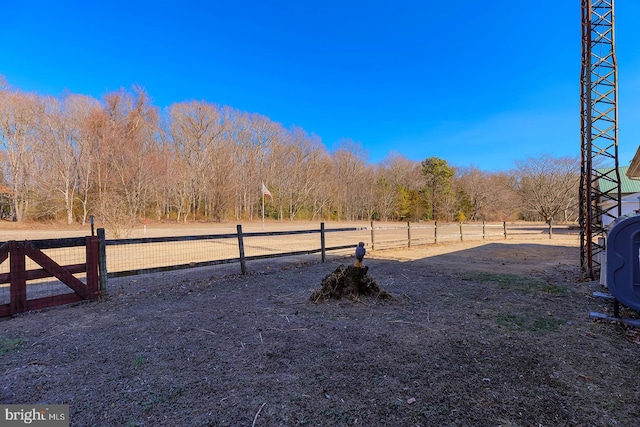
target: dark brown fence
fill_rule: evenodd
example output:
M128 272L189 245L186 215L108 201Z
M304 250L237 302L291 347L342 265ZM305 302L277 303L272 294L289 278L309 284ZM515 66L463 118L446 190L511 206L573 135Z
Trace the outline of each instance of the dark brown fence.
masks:
M239 224L235 233L105 240L103 234L101 238L106 248L105 256L100 268L105 268L102 277L115 278L143 274L207 267L224 264L238 264L240 268L237 272L245 275L251 262L273 258L320 254L318 261L324 262L328 253L351 254L360 240L371 250L378 250L402 247L416 247L431 244L471 240L496 240L526 238L551 238L553 233L566 234L568 226L557 226L552 229L547 224L489 223L480 222L470 223L372 223L368 226L335 228L326 228L323 222L317 229L257 232L244 232ZM99 229L99 235L105 231Z
M238 224L236 233L189 236L179 236L105 240L103 229L98 229L98 235L104 243L105 250L100 263L104 273L103 277L114 278L135 275L214 266L223 264L238 263L240 267L239 273L245 274L248 270L247 263L252 261L312 254L320 254L320 261L325 262L327 252L333 251L350 250L355 247L355 243L347 243L327 245L328 234L341 233L342 237L357 242L359 237L346 237L364 231L367 227L354 227L325 229L324 224L320 224L320 229L261 232L243 232L242 226ZM137 268L126 268L134 264Z
M258 232L244 232L239 224L236 233L106 240L104 229L98 229L98 236L82 238L0 242L0 316L12 315L16 313L96 298L102 292L107 291L107 279L188 269L198 269L208 276L207 267L225 264L239 264L238 273L247 274L250 263L279 257L320 256L316 261L325 262L327 253L331 252L339 256L351 255L361 240L371 251L402 247L415 247L433 244L468 240L552 238L554 233L567 234L572 228L565 226L550 227L546 225L526 223L373 223L369 226L333 228L326 229L323 222L318 229ZM76 258L82 257L82 262L66 263L44 253L47 249L52 254L62 248L74 249ZM27 258L36 264L42 268L28 268ZM198 275L195 270L189 277L196 280ZM9 269L2 265L9 258Z
M11 241L0 244L0 265L9 259L9 272L0 274L0 285L6 293L7 284L9 288L9 303L0 304L0 316L8 316L27 311L37 310L53 306L94 299L99 295L99 270L98 265L99 239L95 237L23 241ZM61 265L42 251L48 249L71 248L85 246L85 262L71 265ZM55 292L47 292L46 296L38 297L38 292L30 292L37 297L29 299L27 283L34 282L29 284L30 290L34 290L45 287L47 282L41 279L54 278L66 286L56 288ZM29 269L27 265L27 258L42 268ZM85 283L74 275L78 274L84 275Z

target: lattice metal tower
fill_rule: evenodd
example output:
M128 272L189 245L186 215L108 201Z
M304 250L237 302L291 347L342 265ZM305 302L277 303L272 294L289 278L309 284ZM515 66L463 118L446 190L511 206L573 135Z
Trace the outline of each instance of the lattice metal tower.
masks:
M601 256L605 248L606 230L603 224L603 217L616 218L621 215L620 196L620 179L618 161L617 86L617 70L614 35L614 0L582 0L582 56L581 79L581 179L580 192L581 266L587 278L594 279L599 278L601 267ZM603 202L612 201L607 207L603 207Z

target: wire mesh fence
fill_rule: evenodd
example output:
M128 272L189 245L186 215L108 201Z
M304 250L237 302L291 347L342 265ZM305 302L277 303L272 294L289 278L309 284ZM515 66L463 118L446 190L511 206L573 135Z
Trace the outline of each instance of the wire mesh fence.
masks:
M106 269L109 277L116 277L198 267L239 261L237 235L223 235L184 236L176 237L136 239L125 239L109 240L105 241L106 251Z
M54 305L64 304L85 299L94 299L98 294L98 263L99 241L95 236L85 238L0 242L0 316L44 308Z
M328 253L339 256L350 255L360 241L371 250L379 250L469 240L505 239L509 234L512 238L537 236L542 237L550 236L547 225L493 223L489 224L481 222L475 223L373 223L351 227L329 228L322 223L316 228L297 230L244 232L239 224L236 233L148 238L106 240L106 258L108 277L113 278L133 275L194 268L194 278L201 278L215 271L214 266L239 263L232 271L239 273L250 271L252 263L273 258L296 257L295 263L303 256L309 262L322 262Z
M229 233L106 240L102 228L100 256L101 289L109 291L105 283L119 284L118 279L132 276L188 270L187 275L182 274L182 280L199 280L226 274L241 274L268 267L273 258L284 258L279 264L317 263L325 261L327 256L339 257L352 256L358 242L364 242L369 251L420 246L458 241L551 238L554 233L569 233L571 228L564 226L550 227L544 224L518 223L371 223L349 227L325 227L324 223L305 229L244 232L239 224L234 232ZM40 264L27 256L24 262L24 273L11 271L11 258L8 254L3 258L0 251L0 305L11 303L11 275L25 274L26 299L31 300L74 294L76 291L52 275L45 272ZM55 239L32 241L54 264L67 267L80 282L86 283L85 266L88 251L78 239L77 245L69 244L70 239Z
M290 262L300 262L300 257L304 258L303 262L320 262L325 259L327 251L344 255L361 240L367 237L365 229L354 228L324 229L322 225L316 229L269 232L252 232L244 233L239 225L236 233L230 234L106 240L106 270L109 279L141 274L145 274L188 269L194 269L189 275L197 280L220 273L220 265L235 264L233 271L228 268L224 272L243 273L251 270L251 264L273 258L294 257Z
M26 271L34 271L41 270L41 266L30 258L25 257L25 272L21 273L25 276L18 279L25 280L29 286L26 287L27 299L31 300L33 299L68 293L73 293L73 290L66 286L54 277L39 278L27 280L26 275ZM86 258L86 251L84 246L80 247L72 247L48 249L44 249L41 251L59 265L71 265L84 263ZM6 279L6 283L0 283L0 304L8 304L10 301L10 281ZM8 278L10 271L10 257L7 261L0 264L0 277ZM86 276L85 272L77 275L79 279L84 280Z

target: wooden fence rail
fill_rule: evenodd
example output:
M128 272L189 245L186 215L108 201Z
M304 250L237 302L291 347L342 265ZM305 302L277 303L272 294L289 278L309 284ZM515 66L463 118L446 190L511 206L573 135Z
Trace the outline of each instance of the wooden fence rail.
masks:
M367 229L363 227L356 227L325 229L323 222L319 229L261 232L243 232L242 226L238 224L236 233L189 236L180 236L145 238L104 240L104 247L110 247L123 245L146 244L155 244L173 242L218 241L226 239L234 239L238 245L237 257L213 259L195 262L188 262L159 266L150 266L133 269L114 271L107 271L105 277L112 278L177 270L218 265L232 263L240 263L240 273L247 274L246 262L255 260L321 253L321 261L326 261L326 252L349 249L356 246L352 244L326 246L326 233L353 232ZM318 246L299 250L280 251L255 255L247 255L245 249L245 240L258 237L273 237L301 235L310 235L319 234ZM100 255L102 269L108 262L106 255ZM104 229L98 229L98 236L104 236ZM105 284L101 282L101 289L105 289Z
M0 317L8 316L27 311L42 309L48 307L97 298L100 293L99 288L99 272L98 263L99 241L97 237L91 236L84 238L20 241L11 241L0 244L0 265L9 259L9 272L0 274L0 285L9 284L10 302L6 304L0 304ZM73 291L72 293L64 293L31 299L27 299L27 281L54 277ZM75 247L84 246L86 262L79 264L61 265L45 254L42 250L49 249ZM26 263L27 257L43 268L27 270ZM86 283L75 277L79 273L86 273Z
M501 239L527 234L552 237L553 231L551 227L527 224L511 225L504 223L417 223L395 224L371 222L369 227L348 227L327 229L323 222L318 229L280 231L244 232L241 225L237 226L236 233L184 236L156 237L106 240L104 228L97 229L97 236L81 238L0 242L0 266L9 259L9 273L0 273L0 286L10 284L10 303L0 305L0 316L7 316L26 311L85 300L93 299L107 290L107 279L112 278L235 263L240 264L240 273L247 274L247 262L274 258L315 254L320 253L322 262L326 262L326 254L331 251L349 254L361 240L372 250L402 247L412 247L453 241L496 238ZM27 281L54 277L73 291L40 298L27 299ZM61 266L42 251L46 249L77 248L85 246L85 262ZM170 254L160 261L131 259L125 248L130 245L136 253L152 251L153 246L169 245ZM181 252L201 241L206 249L194 260ZM223 246L232 252L235 244L235 256L215 254L211 252L215 247ZM25 261L27 257L42 268L27 270ZM74 276L78 274L86 274L85 283ZM558 230L570 230L566 226ZM291 240L286 240L287 236L293 236ZM327 244L329 237L334 240Z
M551 229L545 226L527 224L523 225L509 225L505 222L499 223L406 223L406 225L371 222L369 227L325 228L325 224L321 223L319 229L252 232L244 232L241 225L237 225L235 233L199 235L105 240L102 234L103 247L114 249L119 246L130 245L142 245L140 251L144 252L146 245L169 243L201 242L205 241L225 243L229 245L235 242L235 256L216 256L212 253L204 260L188 260L175 253L172 259L184 261L171 263L166 261L164 265L140 265L135 268L109 268L107 273L106 265L109 261L106 256L101 255L101 268L106 272L100 277L113 278L234 263L238 263L242 274L247 274L247 262L267 259L320 253L321 261L325 262L327 252L353 250L359 241L363 241L372 250L402 247L412 247L430 244L464 240L483 239L506 239L510 236L537 234L536 235L552 237ZM296 239L295 244L287 245L279 241L286 236L318 236L318 240ZM340 235L335 244L327 245L326 241L329 235ZM261 238L272 238L271 244L263 244L250 243ZM105 231L98 228L98 236ZM248 256L249 248L254 254ZM105 289L105 285L101 283L101 289Z

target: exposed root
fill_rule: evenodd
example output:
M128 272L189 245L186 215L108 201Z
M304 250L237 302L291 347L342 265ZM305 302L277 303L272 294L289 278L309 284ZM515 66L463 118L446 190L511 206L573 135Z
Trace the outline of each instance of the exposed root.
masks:
M381 290L375 281L371 276L367 275L368 267L362 268L351 266L340 265L330 274L325 277L321 283L321 289L313 292L310 298L311 301L315 303L326 300L335 299L340 299L345 296L354 301L358 301L361 296L373 296L386 301L393 298L388 292Z

